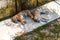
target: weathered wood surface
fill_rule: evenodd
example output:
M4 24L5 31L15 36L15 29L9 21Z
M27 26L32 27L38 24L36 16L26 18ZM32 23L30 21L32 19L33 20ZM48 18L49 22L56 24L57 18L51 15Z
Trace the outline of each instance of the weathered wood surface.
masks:
M27 24L23 25L22 25L19 23L15 23L11 22L11 19L10 18L6 20L0 22L0 40L13 40L16 35L17 32L26 33L32 31L40 26L47 24L47 23L52 21L60 17L60 5L59 5L53 1L54 2L51 2L40 7L38 7L39 12L38 10L39 15L40 23L37 23L33 21L33 20L28 17L26 18ZM44 10L48 10L48 14L50 14L46 17L46 15L44 16L48 19L50 19L46 22L42 22L41 17L42 15L39 13L42 11L46 11Z
M60 0L55 0L56 3L60 5Z

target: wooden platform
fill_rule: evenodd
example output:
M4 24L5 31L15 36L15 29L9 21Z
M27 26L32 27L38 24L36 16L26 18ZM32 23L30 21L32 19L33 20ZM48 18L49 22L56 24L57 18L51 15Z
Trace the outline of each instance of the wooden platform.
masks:
M60 5L60 0L55 0L56 3Z
M40 23L37 23L33 21L33 20L28 17L25 19L27 22L27 24L23 25L22 25L19 23L15 23L11 22L11 19L8 19L0 22L0 40L13 40L13 38L17 35L14 35L18 32L26 33L32 31L37 28L48 23L49 22L50 22L60 17L60 5L53 1L54 2L51 2L40 7L37 7L39 15L38 17L40 21ZM42 15L41 16L40 12L45 12L47 10L48 11L48 15L43 14L45 15L43 15L47 20L46 22L42 22L46 20L42 19Z

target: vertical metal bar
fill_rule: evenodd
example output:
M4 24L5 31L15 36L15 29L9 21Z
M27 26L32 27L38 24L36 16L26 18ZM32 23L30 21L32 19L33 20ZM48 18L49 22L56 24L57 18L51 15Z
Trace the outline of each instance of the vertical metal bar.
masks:
M17 15L17 0L15 0L15 5L16 13Z
M38 5L38 0L37 1L37 7Z

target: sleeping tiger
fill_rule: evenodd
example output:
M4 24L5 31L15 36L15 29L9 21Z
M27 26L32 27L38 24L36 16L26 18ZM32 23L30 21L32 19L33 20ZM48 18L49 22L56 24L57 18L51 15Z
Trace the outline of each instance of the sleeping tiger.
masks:
M18 13L14 16L11 18L13 22L16 22L17 20L22 24L24 25L26 22L24 19L27 15L28 16L34 20L35 22L39 22L39 20L37 20L38 14L36 10L37 9L33 10L32 12L29 10L24 10Z

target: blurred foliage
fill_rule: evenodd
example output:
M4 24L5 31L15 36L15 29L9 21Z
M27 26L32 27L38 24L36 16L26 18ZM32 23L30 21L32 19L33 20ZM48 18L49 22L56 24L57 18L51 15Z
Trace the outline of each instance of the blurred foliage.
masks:
M6 7L1 7L0 10L0 19L11 15L13 14L11 13L15 14L12 12L15 12L15 2L13 1L9 1L7 0L7 4L6 5L5 3ZM0 1L4 2L2 0Z
M6 7L1 7L0 10L0 19L5 17L13 15L21 11L22 10L27 9L31 9L35 8L39 5L40 6L53 0L6 0L7 2ZM2 0L0 0L0 1L4 1Z

